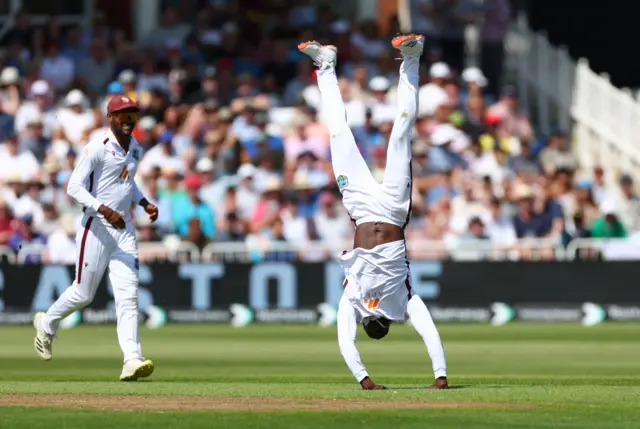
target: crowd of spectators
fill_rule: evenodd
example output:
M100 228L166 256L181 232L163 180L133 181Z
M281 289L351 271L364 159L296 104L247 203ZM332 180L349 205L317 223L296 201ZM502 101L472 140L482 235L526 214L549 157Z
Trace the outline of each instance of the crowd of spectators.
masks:
M189 20L170 7L162 12L161 26L135 44L97 12L91 28L61 27L54 16L44 27L32 27L27 11L18 14L14 26L2 40L0 87L0 243L18 251L28 245L45 245L44 261L67 263L75 262L75 233L82 211L64 192L78 154L91 135L106 128L106 102L110 96L123 93L139 101L143 113L134 134L145 150L135 179L146 196L158 205L161 217L152 225L140 208L132 209L141 242L161 242L170 247L185 241L203 250L211 242L247 243L254 251L251 258L320 260L346 246L354 231L336 188L330 164L329 141L311 62L296 50L297 42L312 39L333 43L339 50L339 82L353 134L376 179L383 176L386 148L394 117L394 97L399 63L388 42L399 30L394 16L383 31L377 23L337 19L330 8L303 1L279 1L252 14L239 9L236 2L214 2ZM568 130L557 130L548 136L538 135L518 101L518 88L496 82L501 75L492 69L490 81L480 67L463 67L463 53L449 36L439 38L426 21L437 22L438 10L429 7L432 1L417 1L424 31L429 37L421 72L420 109L415 125L413 144L414 167L413 216L406 233L410 243L441 242L448 250L475 240L489 240L494 246L513 247L519 239L543 238L561 246L576 237L624 237L640 228L640 206L630 176L622 176L619 184L604 184L602 168L583 172L570 149ZM487 54L493 56L499 25L502 21L485 17ZM456 22L468 23L483 10L454 9ZM486 10L503 14L507 1L485 0ZM271 243L287 243L304 251L272 250ZM307 245L315 241L325 242L326 249ZM31 253L26 259L37 263L41 257Z

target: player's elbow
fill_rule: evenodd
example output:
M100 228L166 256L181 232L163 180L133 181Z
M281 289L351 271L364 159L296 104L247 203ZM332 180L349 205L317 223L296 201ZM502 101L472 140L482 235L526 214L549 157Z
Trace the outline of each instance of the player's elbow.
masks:
M67 195L75 200L78 194L79 189L78 185L72 182L69 182L66 191Z

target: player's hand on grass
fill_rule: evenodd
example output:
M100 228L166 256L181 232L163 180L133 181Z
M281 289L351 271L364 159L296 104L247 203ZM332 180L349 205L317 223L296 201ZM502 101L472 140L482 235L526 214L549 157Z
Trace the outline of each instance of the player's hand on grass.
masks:
M362 389L367 390L381 390L386 389L386 387L382 385L378 385L376 384L367 376L360 382Z
M151 222L155 222L157 220L158 216L158 209L155 205L151 204L148 204L144 209L147 214L149 214L149 218Z
M118 229L123 229L126 227L124 219L122 215L103 204L99 208L98 212L103 215L106 220L113 226Z

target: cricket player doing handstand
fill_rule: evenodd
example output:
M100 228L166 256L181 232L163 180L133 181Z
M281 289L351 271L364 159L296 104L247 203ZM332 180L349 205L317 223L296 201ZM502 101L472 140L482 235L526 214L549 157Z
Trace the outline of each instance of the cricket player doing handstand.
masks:
M37 313L34 319L36 334L34 345L36 352L42 360L52 359L52 342L61 321L70 314L83 308L91 303L105 271L108 267L116 307L118 340L124 356L124 364L120 377L121 381L132 381L151 375L154 369L152 361L143 359L138 332L138 282L139 268L136 235L130 213L131 204L142 206L153 223L158 218L158 209L146 199L137 186L134 177L143 150L132 135L139 113L139 108L136 102L129 97L117 95L111 98L107 106L109 129L90 140L71 175L67 192L77 203L83 206L84 215L76 237L78 252L75 280L45 313Z
M333 170L347 210L356 226L353 250L343 252L339 259L345 271L344 291L338 309L337 329L340 350L350 370L363 389L374 390L386 388L373 382L363 364L355 344L358 322L363 323L364 330L372 339L382 339L388 332L391 321L404 321L407 316L424 341L431 359L436 382L429 388L442 389L448 388L445 355L438 331L426 306L419 296L414 294L410 284L410 272L405 243L404 230L410 217L412 184L411 161L411 144L412 130L418 109L419 60L424 46L424 37L419 35L397 36L392 42L393 47L399 50L402 57L397 95L398 109L387 150L386 167L381 185L375 180L360 153L346 120L346 113L335 71L338 50L333 46L324 46L314 41L302 43L298 47L301 52L309 56L319 68L317 76L323 110L330 135L330 146Z

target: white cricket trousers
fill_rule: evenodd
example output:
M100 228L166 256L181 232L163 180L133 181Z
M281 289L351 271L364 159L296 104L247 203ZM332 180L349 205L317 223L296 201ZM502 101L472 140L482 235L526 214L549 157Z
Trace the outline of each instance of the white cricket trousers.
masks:
M343 202L352 219L357 225L364 222L379 221L406 227L410 216L412 183L411 159L411 141L413 127L418 111L419 57L404 56L400 68L397 99L398 109L388 145L385 173L381 184L377 183L360 153L346 120L346 111L339 88L335 70L331 68L317 71L318 83L320 89L322 108L329 131L332 162L335 177L343 197ZM419 296L413 294L409 284L409 297L406 307L406 314L427 347L435 377L446 376L446 359L440 336L427 307ZM358 315L348 296L343 295L338 310L338 338L341 351L355 378L360 381L367 375L355 345ZM397 287L407 288L406 284L398 282ZM408 261L400 262L406 264L408 273Z
M60 321L72 313L85 307L91 303L101 280L107 267L109 268L109 278L113 288L113 293L116 306L118 340L124 356L124 361L142 357L138 331L138 260L135 230L131 222L127 221L125 229L119 230L106 225L97 218L85 215L82 221L82 227L77 231L76 239L78 254L76 265L76 276L74 281L48 310L43 320L43 329L49 334L55 334Z
M331 68L317 71L324 119L329 130L332 167L340 190L345 207L356 225L367 222L381 221L403 227L408 223L411 206L411 188L412 184L411 161L411 138L418 107L419 57L406 57L401 64L398 88L398 109L388 145L385 171L381 185L376 181L361 154L346 119L346 111L339 88L335 69Z

